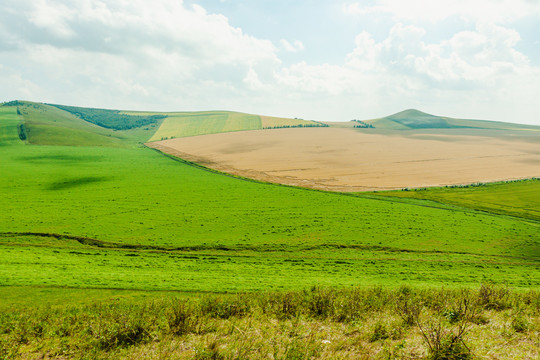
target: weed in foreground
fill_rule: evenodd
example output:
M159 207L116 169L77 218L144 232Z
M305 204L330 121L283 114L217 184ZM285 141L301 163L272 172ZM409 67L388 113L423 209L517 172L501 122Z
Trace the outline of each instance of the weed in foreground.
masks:
M460 299L458 297L456 309L443 312L441 316L433 315L430 320L423 322L418 315L415 321L428 348L428 360L462 360L471 359L472 355L471 351L465 342L465 338L472 326L472 320L476 314L476 309L470 298L465 293Z
M148 358L156 348L164 348L172 358L219 359L271 358L276 359L320 359L327 358L356 359L374 359L425 358L430 360L453 359L472 359L473 353L482 356L492 352L492 344L498 344L498 357L510 335L517 351L524 358L535 358L539 352L529 345L534 342L538 327L536 292L524 293L508 291L506 302L514 304L514 310L487 310L477 291L468 290L420 289L399 290L385 289L316 289L284 293L255 293L238 296L206 295L196 298L166 298L162 300L122 300L112 303L68 307L20 309L16 311L0 313L0 359L37 358L41 356L72 358ZM478 325L480 317L489 320L488 326ZM501 333L499 324L505 324L505 334Z

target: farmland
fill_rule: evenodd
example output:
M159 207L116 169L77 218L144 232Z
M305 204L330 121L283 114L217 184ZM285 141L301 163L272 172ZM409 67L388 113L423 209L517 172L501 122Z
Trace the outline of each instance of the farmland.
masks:
M193 138L175 139L153 143L147 145L220 171L265 181L332 191L354 191L383 190L473 183L525 178L540 176L540 152L540 131L529 130L455 129L384 130L374 129L336 128L321 128L282 129L216 134Z
M153 141L174 138L179 138L210 134L260 129L264 128L306 126L323 126L320 124L310 121L262 116L241 113L222 111L214 111L211 112L171 113L155 133L149 140Z
M137 314L154 300L174 296L198 298L202 294L213 296L242 292L273 292L294 291L296 295L313 287L344 289L387 289L392 292L404 283L428 292L443 286L447 289L476 288L483 283L505 284L521 293L540 287L540 226L535 214L537 196L520 196L520 202L513 201L514 214L471 206L463 200L453 201L433 197L403 198L366 193L335 193L260 182L214 171L140 145L156 134L170 117L142 127L125 130L104 129L54 107L27 104L16 106L0 106L0 264L0 308L6 309L0 324L36 325L23 317L42 319L41 309L21 313L22 318L8 317L9 309L19 309L35 302L59 309L54 316L42 322L46 335L62 331L52 323L66 314L66 297L75 313L104 313L119 298L126 307L125 314ZM20 351L40 353L39 347L69 350L85 348L65 344L54 336L19 342L15 325L6 325L0 337L1 345L18 343ZM500 208L511 199L520 183L500 184L496 191ZM515 300L528 309L522 316L533 329L538 319L530 300ZM263 130L269 133L336 130L335 129L281 129ZM472 189L489 204L490 187ZM217 334L232 326L229 322L215 322ZM537 190L523 182L523 194L537 194ZM244 319L262 323L258 310ZM17 129L23 123L29 138L22 140ZM144 337L151 344L161 325L156 325L152 334ZM109 348L98 345L100 357L108 357ZM305 318L310 327L321 319L316 316ZM203 336L197 340L206 349L210 339ZM72 341L86 341L84 335L73 335ZM332 323L337 334L341 322ZM529 334L517 341L530 342ZM525 354L535 353L523 344ZM83 315L73 315L72 324Z

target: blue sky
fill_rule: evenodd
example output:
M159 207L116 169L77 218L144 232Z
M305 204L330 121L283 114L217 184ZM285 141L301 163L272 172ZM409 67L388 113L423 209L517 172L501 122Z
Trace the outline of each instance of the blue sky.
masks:
M440 115L540 124L540 37L540 0L452 0L375 0L369 1L257 0L4 0L0 6L0 73L4 86L0 87L0 101L20 99L85 106L142 110L199 110L222 109L270 115L322 120L370 119L413 108Z

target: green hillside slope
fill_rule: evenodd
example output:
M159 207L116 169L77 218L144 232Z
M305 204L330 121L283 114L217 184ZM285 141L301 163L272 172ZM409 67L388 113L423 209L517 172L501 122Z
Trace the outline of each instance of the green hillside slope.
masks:
M149 141L235 131L254 130L278 127L327 126L323 124L307 120L278 118L226 111L178 112L166 113L111 110L77 107L51 104L47 104L16 100L0 106L5 111L19 113L19 121L27 133L27 140L29 144L52 145L85 146L107 146L120 147L131 146Z
M484 211L531 219L540 221L540 179L529 179L531 180L515 181L487 184L423 189L418 189L410 191L395 191L381 192L375 193L379 196L384 196L433 200L438 202L451 204Z
M26 141L30 144L49 145L61 145L84 146L88 145L101 146L109 146L120 147L125 145L120 136L112 131L84 121L67 112L54 107L42 104L27 102L18 102L18 106L3 106L0 109L11 109L11 111L19 111L21 122L24 126L27 137Z
M7 146L12 145L23 144L23 141L26 140L26 131L23 125L19 115L17 113L17 107L13 106L8 107L3 105L0 109L0 146Z
M168 117L165 115L130 115L117 110L113 110L97 109L77 107L58 105L50 104L53 106L70 113L86 121L102 127L117 130L126 130L150 125L157 124L158 120Z

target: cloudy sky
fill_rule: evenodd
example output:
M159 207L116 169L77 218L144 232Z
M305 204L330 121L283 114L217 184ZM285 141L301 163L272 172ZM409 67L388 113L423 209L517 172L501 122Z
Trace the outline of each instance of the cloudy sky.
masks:
M369 1L337 0L10 0L1 0L0 8L0 101L17 99L106 108L162 111L223 109L270 115L322 120L370 119L413 108L440 115L540 124L540 0L373 0Z

